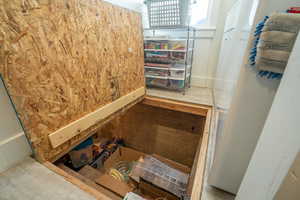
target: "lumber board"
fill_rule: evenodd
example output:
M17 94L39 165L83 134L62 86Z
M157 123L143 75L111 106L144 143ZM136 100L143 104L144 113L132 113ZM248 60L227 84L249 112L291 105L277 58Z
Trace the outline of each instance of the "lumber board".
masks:
M82 190L90 194L96 198L96 199L103 200L108 200L112 199L106 196L102 193L95 189L89 186L80 180L68 173L62 169L59 168L53 164L49 162L45 162L44 165L46 167L57 174L63 177L64 177L64 179L73 184L77 186Z
M142 87L133 92L130 93L118 99L113 102L108 104L89 114L77 120L49 135L49 139L53 148L55 148L69 140L77 135L81 132L98 123L102 120L119 110L144 95L145 95L145 89L146 88Z
M145 86L143 40L141 17L139 13L122 8L100 0L70 0L66 1L56 0L28 0L24 1L14 0L2 0L0 4L0 72L20 118L27 136L30 140L35 152L35 156L41 161L53 159L75 144L83 140L89 133L84 131L62 144L54 148L51 144L48 136L52 133L112 102L140 88Z
M188 103L172 100L154 97L148 96L147 95L143 102L143 104L168 109L182 112L189 113L197 115L206 116L207 112L207 110L210 108L198 104L194 104Z
M129 109L143 100L144 97L143 96L141 97L135 101L127 105L123 108L112 115L108 117L104 120L91 127L85 131L83 131L83 134L80 134L80 140L74 140L72 139L68 141L69 145L62 145L55 149L59 149L60 150L59 153L54 156L51 157L48 161L53 163L63 156L71 151L71 150L82 142L90 137L95 134L99 136L100 135L102 136L108 133L103 133L102 130L106 127L111 124L111 121L115 121L119 119L123 114L127 112L128 108ZM63 146L63 148L59 148L62 146ZM77 138L77 137L78 136L74 137Z
M191 200L197 200L201 199L202 192L203 188L204 177L205 171L206 162L208 145L211 126L212 112L212 110L209 110L207 114L204 132L203 133L202 140L198 147L191 173L188 188L188 192L191 198Z

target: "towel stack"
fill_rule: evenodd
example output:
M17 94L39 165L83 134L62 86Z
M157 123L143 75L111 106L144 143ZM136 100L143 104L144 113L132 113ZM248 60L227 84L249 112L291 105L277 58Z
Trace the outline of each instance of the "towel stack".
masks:
M288 61L290 54L292 50L300 28L300 15L296 14L282 13L277 13L265 19L264 25L260 26L261 31L255 33L257 37L254 45L257 45L253 48L253 52L255 52L255 56L250 57L251 64L256 66L261 76L266 76L269 78L274 78L279 77L284 71Z

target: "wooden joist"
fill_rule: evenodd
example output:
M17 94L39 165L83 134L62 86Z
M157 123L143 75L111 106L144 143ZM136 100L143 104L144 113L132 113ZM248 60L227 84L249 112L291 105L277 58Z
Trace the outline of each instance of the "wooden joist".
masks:
M202 140L199 145L195 158L192 170L190 176L190 178L188 188L188 192L191 196L191 200L196 200L201 199L201 195L202 195L205 171L207 154L211 124L212 114L213 112L210 108L207 113L205 126L202 138Z
M182 102L166 99L156 97L148 96L143 100L143 104L167 109L177 111L194 114L197 115L206 116L209 108L201 105L188 103Z
M118 99L113 102L108 104L89 114L79 119L60 129L49 135L49 139L53 148L55 148L72 138L74 137L83 131L96 124L100 122L117 111L121 109L132 102L145 95L145 89L146 88L142 87Z

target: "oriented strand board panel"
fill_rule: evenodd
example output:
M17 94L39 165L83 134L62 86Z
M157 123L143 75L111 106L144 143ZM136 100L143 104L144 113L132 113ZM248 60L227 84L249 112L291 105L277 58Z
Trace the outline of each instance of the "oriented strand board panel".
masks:
M97 0L0 0L0 70L10 94L15 104L28 136L33 144L36 154L40 160L48 160L65 151L88 135L88 131L81 132L71 139L55 148L51 146L48 136L52 133L114 101L144 86L143 61L143 41L141 17L138 13Z
M125 111L125 107L136 101L144 95L145 95L145 89L146 88L142 87L132 92L119 98L111 103L106 105L91 113L78 120L75 121L53 133L50 134L49 137L52 147L56 147L60 145L79 134L81 132L93 126L93 125L101 123L101 121L107 118L123 108Z

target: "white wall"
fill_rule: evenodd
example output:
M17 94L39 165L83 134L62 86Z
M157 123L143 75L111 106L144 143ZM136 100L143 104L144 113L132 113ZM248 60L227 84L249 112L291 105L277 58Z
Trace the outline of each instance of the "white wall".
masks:
M298 153L297 157L284 180L279 189L274 199L277 200L282 200L286 199L291 200L299 200L300 194L300 189L299 191L300 185L300 153Z
M210 7L209 16L207 20L197 28L203 29L198 33L199 35L208 34L207 29L211 30L210 37L201 39L197 41L195 51L195 61L193 66L192 79L192 85L196 86L213 88L216 79L221 78L216 76L219 58L225 23L225 21L228 11L237 0L211 0Z
M194 55L194 60L192 74L192 80L191 84L194 86L203 87L207 87L212 88L215 77L215 73L219 54L219 49L222 38L224 25L225 20L223 19L226 12L227 7L223 7L225 3L223 2L233 1L231 0L210 0L209 11L208 18L200 25L196 27L201 30L197 34L201 36L209 36L207 37L203 37L200 39L196 40Z
M28 156L32 154L31 149L24 134L15 112L5 89L3 83L0 78L0 173L16 164L21 161Z
M208 18L200 25L195 27L197 30L196 36L194 54L194 59L192 73L192 79L191 83L193 86L204 87L208 87L212 88L214 80L219 51L220 42L222 38L224 23L224 17L226 13L222 6L229 7L226 3L235 0L210 0ZM147 15L147 8L144 4L143 9L143 23L145 28L149 27L148 26Z
M246 173L236 198L238 200L269 200L273 199L279 187L296 157L296 156L300 149L299 119L300 113L300 109L299 105L300 99L299 87L300 81L300 60L299 56L300 50L300 35L299 35L278 90L271 109L253 155ZM295 2L289 1L290 5L299 6L300 2ZM285 4L280 7L283 8Z
M212 87L213 77L213 71L211 66L210 65L210 58L214 51L215 50L213 45L215 40L215 35L216 31L215 27L210 27L212 28L199 28L196 34L197 39L195 40L194 55L192 73L191 85L201 87Z
M191 84L195 86L204 87L208 87L212 88L215 79L216 69L218 62L221 41L222 41L225 19L227 12L231 6L236 0L210 0L208 18L200 25L196 27L198 29L197 34L197 38L195 42L194 60L192 74L192 80ZM143 18L143 23L145 28L148 27L147 12L147 7L143 4L144 0L125 0L121 1L117 0L104 0L116 5L142 12Z
M243 61L243 57L247 48L248 40L251 33L251 28L254 17L249 20L252 12L255 13L258 4L258 0L237 0L231 9L226 17L226 21L224 33L221 46L218 65L216 71L216 76L214 86L214 94L216 107L226 111L229 109L232 98L234 94L240 70L242 66Z
M213 6L211 7L210 26L215 27L216 29L214 36L214 37L210 42L210 47L208 48L204 47L206 51L208 51L207 63L204 63L205 67L200 66L201 70L198 70L202 73L201 74L197 73L193 74L196 76L200 76L206 78L208 84L206 85L199 85L204 87L206 86L210 88L213 88L215 77L216 79L216 71L218 63L220 50L222 41L225 22L226 16L228 11L236 0L211 0L213 4ZM206 23L205 26L209 26Z

